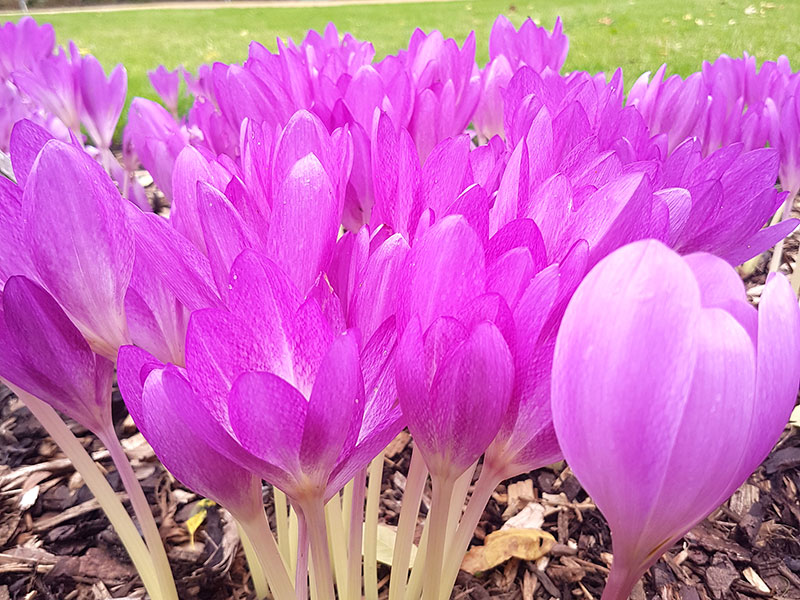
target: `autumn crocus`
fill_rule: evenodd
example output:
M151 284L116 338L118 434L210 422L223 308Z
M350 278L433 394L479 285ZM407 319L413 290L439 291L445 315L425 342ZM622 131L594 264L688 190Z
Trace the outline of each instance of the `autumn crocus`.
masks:
M21 121L14 130L35 133L23 138L12 136L12 159L21 187L4 179L1 188L3 220L13 243L0 244L3 262L2 281L9 334L2 344L6 354L0 375L33 401L27 404L37 411L35 403L42 401L87 425L101 439L110 452L142 526L150 553L155 557L155 569L162 598L174 598L176 593L163 544L145 497L115 433L110 416L110 380L118 347L129 340L124 304L134 259L134 240L124 209L135 209L123 199L103 169L79 147L47 139L47 132ZM42 410L46 428L70 446L74 445L63 421ZM87 469L97 469L82 458L83 449L78 445L70 458ZM102 486L93 489L106 510L114 511L113 500L104 497ZM70 374L62 378L54 374L60 371ZM26 305L33 309L25 312L19 308Z
M291 600L294 596L292 585L283 564L264 512L260 480L253 474L221 454L196 435L185 416L183 406L193 402L194 393L182 370L174 365L165 365L143 350L132 346L126 346L120 349L117 374L120 390L137 427L154 449L155 453L168 470L190 489L218 503L231 512L242 530L245 546L257 593L261 599L267 595L266 584L260 573L264 572L275 597L280 600Z
M581 284L568 307L558 334L552 376L552 405L555 428L567 462L608 521L612 532L614 561L603 599L624 600L643 573L681 536L723 502L764 459L779 436L794 405L800 379L800 310L784 276L772 276L763 290L758 311L747 303L743 285L735 271L720 259L705 253L681 257L657 241L645 240L623 247L599 263Z
M177 116L177 111L178 99L182 67L176 69L171 71L166 69L163 65L159 65L156 69L152 70L147 73L150 82L156 92L173 116Z
M394 404L393 394L381 394L384 384L375 377L383 371L385 340L375 346L367 342L360 353L357 331L336 334L314 298L304 299L290 278L274 263L252 251L245 251L234 261L229 280L228 310L208 309L195 312L190 320L186 350L186 376L196 394L187 396L183 408L193 429L212 448L284 491L298 511L301 527L297 564L296 587L299 598L305 594L308 541L311 547L315 580L322 598L332 598L333 592L323 510L323 506L393 438L401 427L398 415L387 409ZM369 384L370 393L365 397L364 380Z
M510 312L502 297L487 292L488 275L484 247L479 237L461 215L450 215L437 222L420 237L407 255L402 287L408 292L401 298L398 309L398 321L403 332L399 343L396 373L399 401L416 445L431 475L433 496L427 527L428 537L423 593L426 600L439 600L450 506L463 500L456 491L456 481L470 469L489 445L499 429L511 396L514 377L514 365L508 342ZM406 573L399 572L401 590Z

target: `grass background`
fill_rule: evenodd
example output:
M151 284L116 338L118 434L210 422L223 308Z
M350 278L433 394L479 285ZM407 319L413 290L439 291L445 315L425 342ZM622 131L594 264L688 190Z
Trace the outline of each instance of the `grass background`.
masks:
M171 68L181 64L193 70L203 63L218 61L237 62L246 58L248 42L254 38L274 50L276 36L300 41L308 29L321 30L332 20L339 30L373 42L378 58L406 46L413 28L437 29L461 42L468 32L475 29L478 47L477 61L482 66L488 58L488 38L492 23L499 13L505 14L517 25L529 16L550 29L558 14L571 41L566 70L610 71L622 66L628 88L641 72L654 70L665 61L671 71L685 76L699 69L704 59L713 60L722 52L739 56L744 50L762 60L772 60L785 53L797 70L800 66L800 0L568 0L504 1L475 0L453 2L358 5L322 7L259 7L208 9L178 9L153 9L129 11L34 14L36 20L54 24L60 44L73 38L82 50L93 54L108 68L120 62L128 69L129 99L135 96L155 97L145 73L161 63ZM20 15L8 15L0 20L17 20Z

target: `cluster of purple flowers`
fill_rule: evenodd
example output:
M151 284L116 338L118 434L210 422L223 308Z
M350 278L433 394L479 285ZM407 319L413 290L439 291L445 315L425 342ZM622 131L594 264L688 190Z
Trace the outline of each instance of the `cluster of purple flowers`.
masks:
M42 400L115 444L109 403L114 367L129 413L166 467L188 487L228 508L258 552L254 564L279 600L305 599L309 567L319 597L360 598L362 541L368 560L370 493L364 491L367 468L405 426L416 444L396 542L390 598L446 598L486 501L499 482L565 458L612 525L615 558L605 599L622 599L660 554L731 494L763 460L788 419L800 385L800 308L784 276L771 275L755 311L734 268L785 238L798 224L792 218L764 228L787 198L791 201L800 142L794 90L797 79L784 60L755 69L754 59L721 59L689 78L640 79L625 99L621 74L559 73L569 47L558 20L551 34L528 20L518 30L500 16L490 35L490 64L477 68L474 33L461 46L437 33L414 32L407 49L375 63L373 46L328 27L323 36L311 31L301 44L279 42L276 54L254 41L244 65L214 64L185 79L195 101L185 118L176 119L179 73L158 69L150 77L168 107L136 98L124 134L125 163L139 159L171 204L167 218L125 200L126 191L84 148L79 135L62 136L39 117L16 122L9 138L15 182L0 178L0 376L24 397ZM52 54L52 41L22 50L10 80L25 92L21 69L97 64L84 57ZM288 510L278 510L278 542L264 520L262 479L287 498L297 519L295 556L289 556ZM413 527L427 474L433 484L433 500L415 569L407 577ZM331 566L328 535L345 526L344 565ZM91 113L92 99L63 93L77 114ZM169 585L157 577L149 589L154 598L170 598ZM462 517L468 483L482 457L482 470ZM364 594L378 594L365 561ZM98 135L109 142L119 110Z
M89 54L83 54L72 41L67 48L59 47L56 52L54 28L48 24L40 26L30 17L24 17L17 23L7 22L0 29L0 152L7 155L12 144L13 127L18 121L27 120L38 125L47 132L47 136L80 146L101 165L112 178L123 194L144 209L149 207L145 193L133 176L135 157L123 166L111 151L113 139L125 102L127 90L127 75L123 65L117 65L107 77L99 61ZM27 144L36 131L25 129L18 131L18 144Z

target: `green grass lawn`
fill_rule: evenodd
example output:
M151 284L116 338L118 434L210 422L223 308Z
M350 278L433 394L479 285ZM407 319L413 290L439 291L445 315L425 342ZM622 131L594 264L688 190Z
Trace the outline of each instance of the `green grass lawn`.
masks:
M149 10L36 15L37 20L54 24L60 43L74 38L80 48L95 55L107 67L122 62L129 72L129 96L154 97L145 73L161 63L171 68L181 63L192 70L204 62L244 60L250 39L258 40L274 50L276 36L300 40L307 29L321 29L332 20L340 30L373 42L379 57L405 47L413 28L436 29L461 41L471 29L476 31L479 65L488 59L488 37L492 22L499 12L518 24L528 16L550 29L557 15L561 15L571 46L566 66L567 70L609 71L622 66L628 87L639 74L668 62L670 71L685 75L699 69L704 59L712 60L722 52L734 55L747 51L764 61L785 54L800 69L800 0L576 0L501 2L477 0L453 2L301 8L292 7L234 8L195 10Z

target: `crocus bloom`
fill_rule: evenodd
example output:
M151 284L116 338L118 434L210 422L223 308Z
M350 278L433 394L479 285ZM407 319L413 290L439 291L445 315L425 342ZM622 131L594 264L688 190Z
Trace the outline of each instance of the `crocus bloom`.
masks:
M93 352L79 330L73 324L56 301L41 287L23 276L13 276L7 281L0 297L0 378L16 389L21 389L37 397L95 432L112 432L110 395L114 363Z
M162 64L154 70L150 71L147 74L152 86L167 108L173 115L177 113L177 108L179 91L181 67L169 72Z
M130 144L126 144L126 149L134 151L166 197L172 199L172 169L179 153L188 142L188 136L175 122L167 111L157 103L137 97L131 104L125 133Z
M106 150L110 148L114 132L125 102L127 90L127 76L125 68L118 64L107 78L98 60L92 56L85 56L80 61L79 86L82 100L81 107L81 119L94 143L98 148Z
M12 163L24 190L7 182L0 191L8 200L4 203L2 220L12 232L10 237L23 243L24 250L1 247L6 275L24 275L45 287L79 328L95 351L113 360L119 346L127 342L128 336L123 303L133 264L134 240L123 209L128 206L102 168L78 147L47 139L47 132L22 120L14 129L35 134L24 140L12 135Z
M657 241L645 240L626 246L600 262L579 287L567 309L557 339L552 377L552 407L556 431L567 462L609 522L613 540L614 561L604 599L624 600L643 573L678 539L735 491L766 456L783 429L793 407L800 380L800 309L787 281L780 274L770 278L763 292L757 313L747 302L742 282L732 267L710 254L695 254L682 258Z
M360 351L355 330L336 334L313 296L305 300L289 278L275 264L251 251L245 251L234 261L229 280L228 311L210 308L192 314L186 344L187 379L195 393L186 395L183 408L191 426L213 449L284 491L307 523L316 566L329 563L324 535L323 505L375 457L402 428L399 411L394 410L394 388L386 379L387 348L393 344L393 323L389 320ZM302 562L298 561L298 577L304 582L306 575ZM298 557L306 551L301 542Z
M463 217L451 215L436 223L414 245L406 258L405 288L407 292L401 299L397 318L404 329L398 350L397 381L399 400L411 432L432 474L446 479L458 477L479 458L496 434L510 399L514 375L513 360L507 343L497 325L483 316L485 306L480 297L485 293L487 284L484 249L481 241ZM502 321L510 311L500 299L497 321Z
M106 173L80 149L56 141L49 141L42 150L28 177L23 196L24 225L34 265L40 280L61 304L97 351L110 358L115 357L117 348L128 340L123 303L133 263L133 238L123 211L124 201Z
M51 24L38 25L32 17L24 16L16 23L7 21L0 29L0 79L6 79L14 70L31 70L40 62L52 54L55 46L55 32Z
M69 54L62 46L56 54L50 55L36 65L35 71L20 70L13 73L12 77L13 83L50 113L58 117L66 127L76 134L80 132L81 97L79 85L80 56L76 47L71 43Z
M538 72L543 71L546 67L555 72L559 71L565 62L569 47L569 40L563 33L563 27L560 17L556 19L552 32L548 32L544 27L540 27L529 18L524 21L517 31L505 15L499 15L493 24L489 42L490 59L493 60L500 56L505 56L509 62L515 69L523 65L529 66Z

